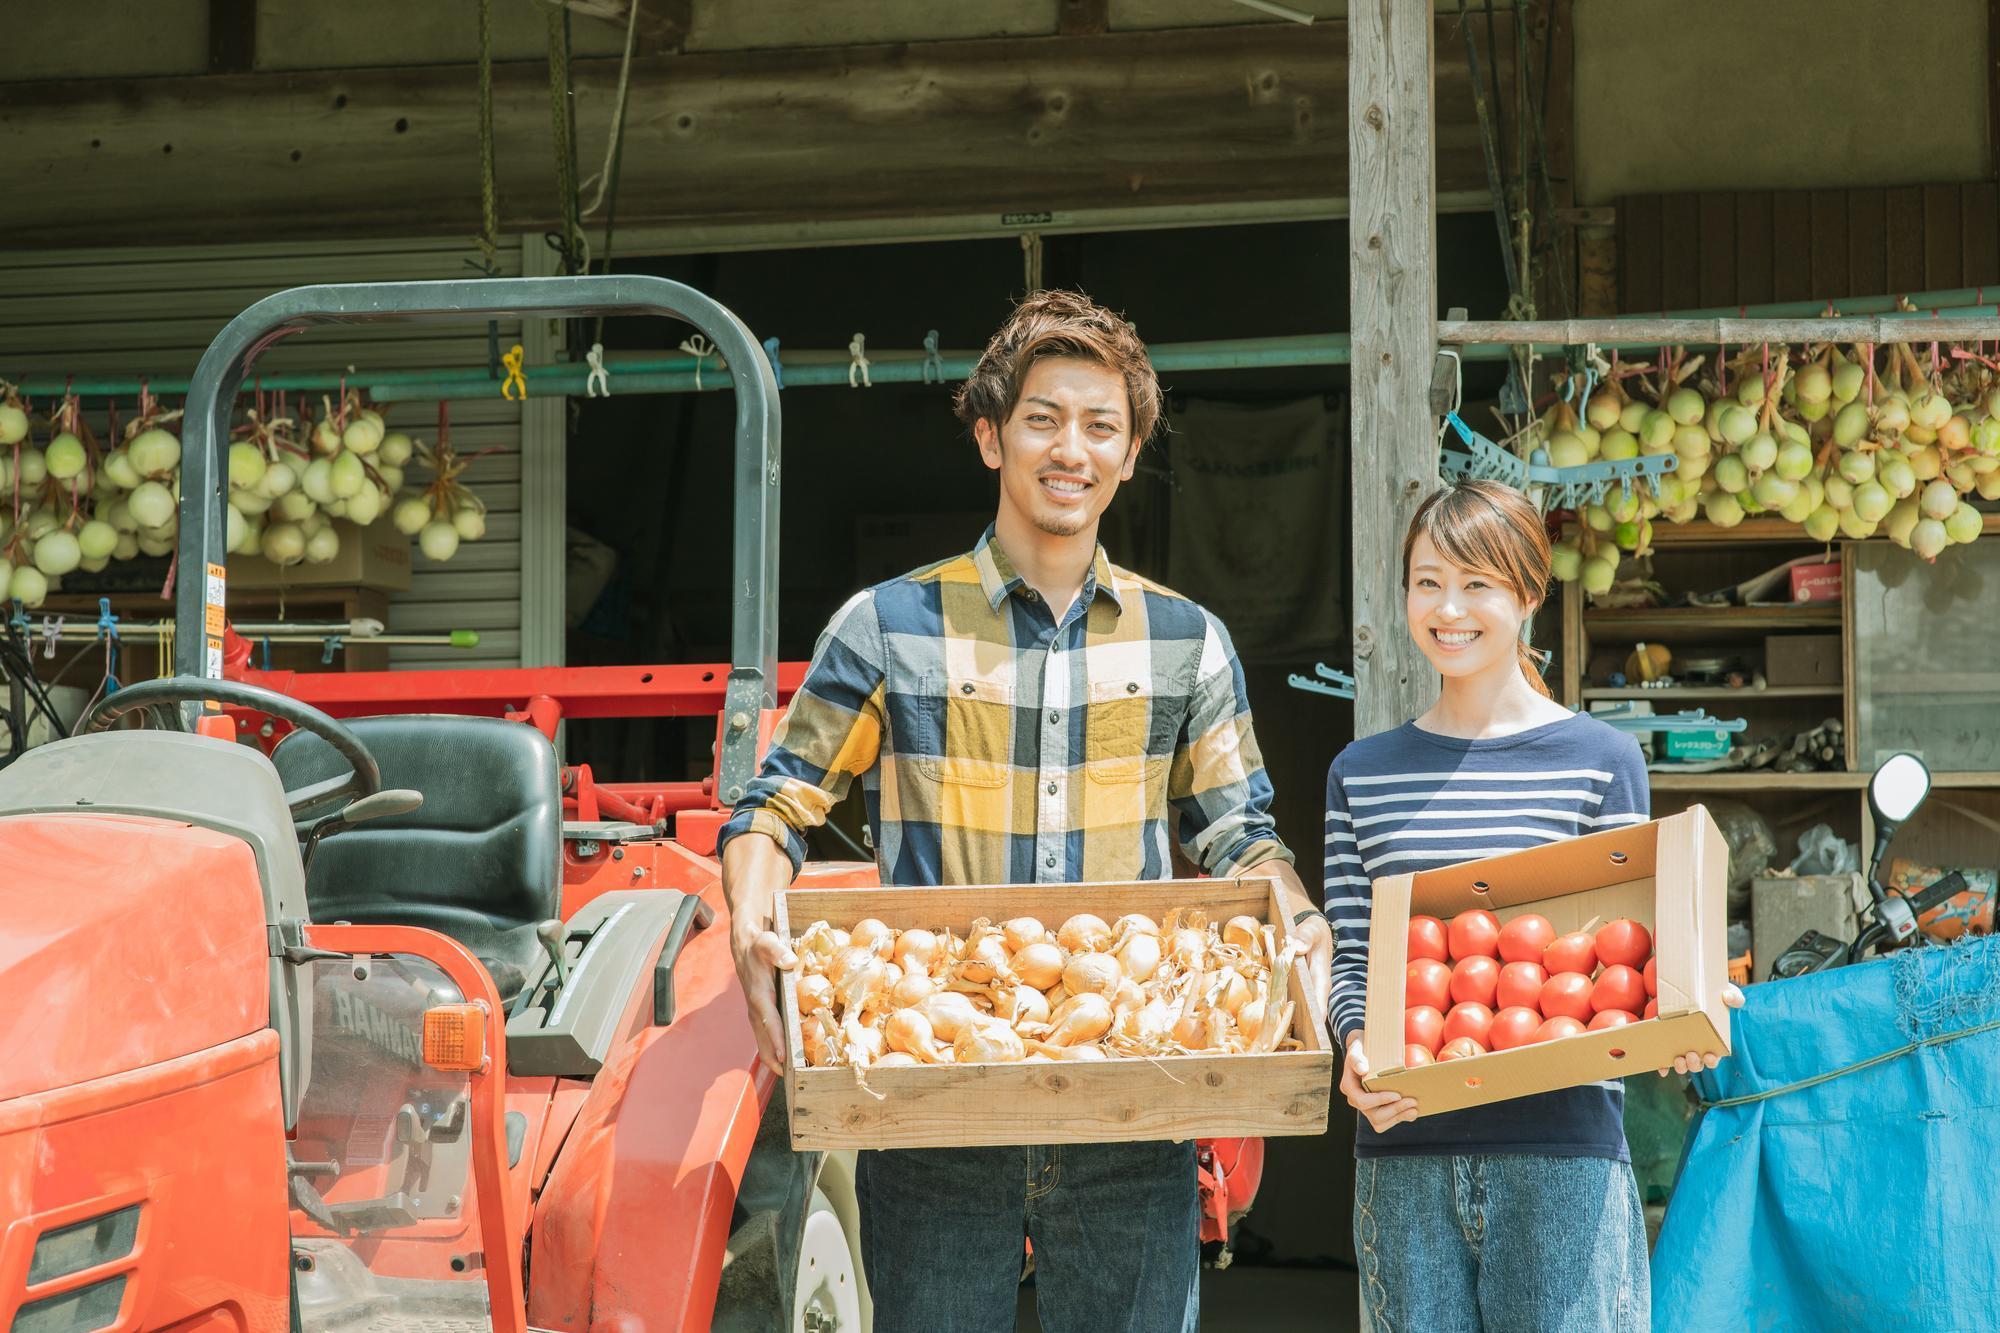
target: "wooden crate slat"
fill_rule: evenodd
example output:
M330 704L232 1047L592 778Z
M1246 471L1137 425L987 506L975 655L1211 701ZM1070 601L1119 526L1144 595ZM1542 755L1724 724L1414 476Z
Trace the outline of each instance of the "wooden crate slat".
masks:
M1960 228L1962 243L1962 285L1996 288L1995 297L2000 299L2000 189L1991 181L1962 186L1960 193Z
M1849 207L1849 242L1848 269L1853 291L1826 294L1831 298L1853 295L1879 295L1889 293L1888 269L1887 194L1883 189L1856 189L1848 191Z
M1887 284L1890 294L1921 290L1924 286L1924 236L1922 187L1911 186L1892 189L1887 192Z
M1662 219L1662 301L1666 309L1690 308L1700 304L1700 213L1698 196L1690 193L1677 193L1664 196Z
M1818 299L1835 299L1853 293L1850 285L1848 197L1844 190L1821 190L1810 193L1811 226L1811 274L1812 296Z
M1924 284L1927 289L1938 290L1956 287L1963 283L1962 226L1960 189L1954 185L1924 187Z
M1735 303L1741 305L1769 303L1775 299L1773 292L1773 194L1767 191L1750 191L1737 195L1735 210L1736 235L1735 246L1737 271Z
M1708 307L1740 303L1734 198L1729 193L1711 192L1700 195L1698 204L1699 272L1699 306Z
M1808 196L1801 192L1785 191L1774 196L1773 229L1773 299L1780 302L1806 300L1813 297L1810 260L1811 216Z
M1650 313L1666 309L1661 287L1662 257L1662 214L1660 196L1628 196L1619 202L1617 223L1620 273L1620 309L1626 313Z

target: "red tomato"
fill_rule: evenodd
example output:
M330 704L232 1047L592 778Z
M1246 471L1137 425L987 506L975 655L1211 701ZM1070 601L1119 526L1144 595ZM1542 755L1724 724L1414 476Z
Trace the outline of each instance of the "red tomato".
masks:
M1587 1026L1589 1030L1600 1030L1623 1026L1638 1021L1637 1017L1631 1012L1621 1009L1604 1009L1595 1014Z
M1657 996L1656 958L1648 957L1642 972L1642 976L1647 996Z
M1538 1008L1547 1018L1566 1017L1573 1019L1580 1025L1590 1017L1593 1011L1590 1004L1592 985L1587 975L1574 972L1562 972L1551 976L1542 989Z
M1486 1054L1488 1049L1480 1042L1470 1037L1461 1037L1447 1043L1438 1056L1439 1062L1473 1057Z
M1502 1051L1529 1044L1542 1022L1540 1014L1532 1008L1517 1006L1501 1010L1493 1019L1488 1038L1492 1051Z
M1613 964L1603 968L1590 992L1590 1006L1594 1012L1617 1009L1636 1013L1644 1004L1646 997L1642 976L1631 967L1623 964Z
M1532 913L1513 918L1501 928L1497 944L1499 957L1506 962L1540 962L1547 947L1555 938L1554 928L1544 916Z
M1435 917L1424 915L1414 915L1409 919L1407 957L1412 960L1429 958L1444 962L1448 958L1444 925Z
M1405 1050L1405 1068L1414 1068L1431 1064L1435 1061L1432 1052L1428 1047L1417 1044L1408 1044Z
M1629 919L1619 919L1601 927L1596 933L1594 943L1598 960L1606 966L1620 964L1635 969L1640 968L1652 952L1652 941L1650 933L1644 925Z
M1643 1019L1650 1020L1656 1018L1658 1014L1658 1004L1656 999L1649 999L1646 1003L1642 1016Z
M1538 962L1510 962L1500 968L1496 994L1496 1003L1499 1008L1522 1007L1538 1009L1541 989L1548 979L1546 971Z
M1409 964L1406 970L1405 1007L1426 1006L1442 1011L1452 1003L1450 995L1451 970L1446 963L1433 959L1420 959Z
M1481 909L1472 909L1453 916L1448 929L1448 943L1451 959L1460 960L1476 957L1495 958L1499 934L1498 921L1492 912Z
M1585 1025L1577 1019L1563 1014L1545 1020L1534 1035L1534 1041L1541 1042L1577 1035L1585 1031Z
M1597 960L1593 937L1580 931L1560 936L1548 946L1542 958L1543 965L1551 975L1573 971L1587 976L1595 970Z
M1438 1008L1430 1006L1406 1007L1405 1024L1405 1043L1425 1048L1427 1052L1435 1053L1442 1039L1443 1015Z
M1491 1007L1495 999L1500 969L1499 964L1490 957L1473 956L1462 960L1454 966L1450 983L1451 998L1456 1002L1474 1002Z
M1458 1038L1469 1037L1485 1046L1494 1017L1493 1011L1485 1005L1477 1002L1465 1002L1453 1006L1446 1014L1442 1031L1446 1046Z

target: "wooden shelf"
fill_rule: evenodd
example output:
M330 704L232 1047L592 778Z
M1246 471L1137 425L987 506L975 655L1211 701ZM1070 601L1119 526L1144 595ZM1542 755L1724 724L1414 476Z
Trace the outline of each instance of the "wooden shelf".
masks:
M1823 791L1858 790L1866 787L1870 774L1837 771L1802 773L1779 773L1762 770L1682 773L1648 770L1649 785L1654 792Z
M1841 603L1816 603L1794 608L1766 607L1673 607L1626 610L1590 610L1583 612L1583 625L1593 638L1612 637L1640 640L1693 635L1715 637L1814 629L1838 631L1842 625Z
M1798 699L1821 697L1840 697L1844 691L1837 685L1767 687L1763 689L1715 687L1628 688L1586 687L1580 693L1584 700L1622 701L1633 700L1701 701Z

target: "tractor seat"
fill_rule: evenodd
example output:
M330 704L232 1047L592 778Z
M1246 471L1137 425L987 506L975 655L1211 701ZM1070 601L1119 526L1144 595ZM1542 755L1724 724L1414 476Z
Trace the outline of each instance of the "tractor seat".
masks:
M419 926L438 931L463 944L487 966L504 1003L513 1000L545 954L534 930L539 922L560 916L562 808L559 763L549 739L530 725L498 719L452 715L392 715L347 719L346 724L378 760L383 788L413 788L425 797L419 811L370 821L323 840L316 850L305 887L312 920ZM286 788L295 789L344 773L347 764L319 737L297 730L280 742L272 757Z

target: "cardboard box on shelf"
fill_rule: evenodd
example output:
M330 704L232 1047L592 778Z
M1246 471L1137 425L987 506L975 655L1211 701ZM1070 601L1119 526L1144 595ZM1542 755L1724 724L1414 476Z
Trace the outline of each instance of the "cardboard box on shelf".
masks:
M1729 1053L1729 1016L1721 995L1729 974L1725 939L1728 846L1704 807L1696 805L1673 817L1423 873L1382 878L1374 883L1364 1043L1372 1073L1365 1086L1414 1097L1420 1117L1655 1070L1690 1052ZM1654 1019L1464 1059L1405 1068L1405 994L1409 919L1414 912L1447 919L1475 907L1491 910L1502 922L1531 911L1547 917L1559 934L1624 917L1646 924L1654 938L1658 1015Z
M1767 684L1773 686L1839 686L1842 682L1842 637L1837 634L1785 634L1767 636L1765 640L1765 676Z
M1313 1134L1325 1132L1334 1071L1330 1042L1310 1011L1302 963L1292 970L1292 1033L1301 1049L1268 1053L878 1068L866 1070L864 1085L851 1067L808 1067L803 1061L796 972L781 977L782 1006L792 1064L785 1077L792 1147L799 1150L1006 1145ZM777 894L775 930L788 941L822 919L843 929L871 916L898 930L950 928L963 936L977 917L997 921L1030 915L1053 926L1078 912L1092 912L1110 922L1135 911L1162 922L1172 908L1199 908L1216 924L1242 913L1289 931L1273 891L1265 880L1197 880L1134 883L932 888L793 888Z
M1838 561L1792 565L1789 570L1791 600L1800 603L1837 602L1841 599L1841 567Z
M333 522L341 537L340 550L331 562L317 565L302 563L282 568L259 556L229 555L227 562L228 585L235 590L256 590L319 587L360 587L391 591L407 591L411 585L412 541L384 519L363 529L341 519Z

